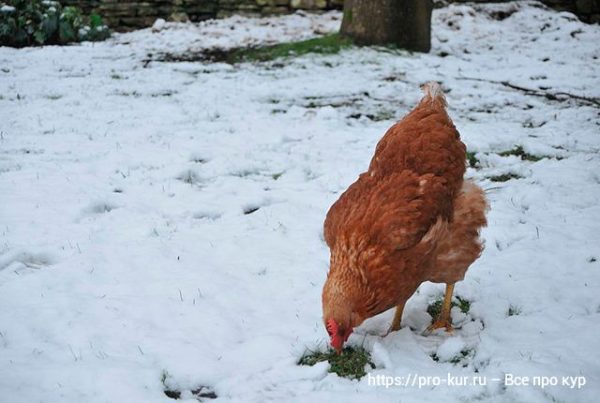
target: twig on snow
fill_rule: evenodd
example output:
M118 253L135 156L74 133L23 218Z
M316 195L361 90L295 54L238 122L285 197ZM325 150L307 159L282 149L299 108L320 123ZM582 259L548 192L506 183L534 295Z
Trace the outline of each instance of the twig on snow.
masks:
M507 81L488 80L480 78L470 77L457 77L457 79L462 80L478 81L502 85L509 88L523 92L528 95L543 97L550 100L561 102L565 101L566 99L570 99L578 101L581 103L590 104L594 106L600 107L600 98L588 97L562 91L558 92L551 92L529 88L528 88L513 84Z

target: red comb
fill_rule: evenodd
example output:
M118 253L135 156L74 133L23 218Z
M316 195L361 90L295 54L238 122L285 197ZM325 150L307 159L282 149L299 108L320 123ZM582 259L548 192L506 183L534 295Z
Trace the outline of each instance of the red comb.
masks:
M337 324L334 319L330 319L327 321L326 328L332 337L338 334L338 330L339 328Z

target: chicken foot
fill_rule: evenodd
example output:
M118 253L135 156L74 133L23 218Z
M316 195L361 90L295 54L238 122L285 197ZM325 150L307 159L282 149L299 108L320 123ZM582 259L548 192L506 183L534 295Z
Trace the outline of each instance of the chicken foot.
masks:
M405 302L403 302L397 305L394 317L390 327L388 331L388 334L393 331L396 331L400 329L401 320L403 311L405 304Z
M452 297L454 287L454 283L446 284L446 289L444 299L439 317L423 332L423 335L428 335L432 333L435 329L445 328L448 333L452 333L454 329L452 326L450 314Z

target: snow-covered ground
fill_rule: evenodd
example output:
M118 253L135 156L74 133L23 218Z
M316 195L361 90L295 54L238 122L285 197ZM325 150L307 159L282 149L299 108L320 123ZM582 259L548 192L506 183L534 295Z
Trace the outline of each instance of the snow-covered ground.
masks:
M203 385L218 395L218 401L405 401L592 402L600 392L600 365L597 350L600 325L600 122L598 105L584 100L548 99L501 85L501 81L532 89L600 98L600 27L580 23L570 14L551 11L534 2L514 6L454 6L434 11L432 52L427 55L359 47L328 56L312 55L269 63L239 65L147 62L150 54L304 39L338 29L341 14L298 15L258 20L237 17L195 25L167 24L159 33L148 29L116 36L104 43L25 49L0 48L0 402L170 402L163 388L183 390L182 398L192 398L190 391ZM419 85L428 80L440 80L447 92L450 113L470 150L478 152L480 168L467 170L486 190L491 203L485 251L455 291L472 303L466 315L454 308L455 335L419 335L431 318L426 312L428 303L443 292L442 284L424 284L406 306L403 330L383 337L393 311L363 323L350 339L350 344L364 344L378 367L369 374L417 378L425 386L371 386L367 376L356 382L327 373L327 363L305 368L295 364L304 351L328 342L321 320L320 292L328 267L328 250L321 237L325 211L368 164L377 141L394 121L400 118L420 99ZM557 386L503 384L504 376L557 377ZM448 376L481 376L487 386L446 386ZM497 154L517 146L544 159L534 162ZM489 177L512 173L521 178L495 183ZM563 376L577 377L580 388L563 385Z

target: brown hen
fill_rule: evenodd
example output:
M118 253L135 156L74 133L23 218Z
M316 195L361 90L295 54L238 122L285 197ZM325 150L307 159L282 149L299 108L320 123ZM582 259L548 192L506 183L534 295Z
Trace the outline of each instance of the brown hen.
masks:
M378 144L368 170L342 194L329 210L324 225L324 235L331 252L329 273L322 292L323 319L333 347L340 351L353 329L368 318L394 307L398 307L390 330L399 330L404 304L423 281L447 283L445 298L440 316L427 330L444 327L451 332L450 307L454 283L463 279L468 268L481 254L483 246L479 236L480 228L486 225L485 215L487 204L483 191L475 184L463 179L466 167L466 148L446 111L446 101L439 84L431 82L424 86L425 96L409 114L390 128Z

